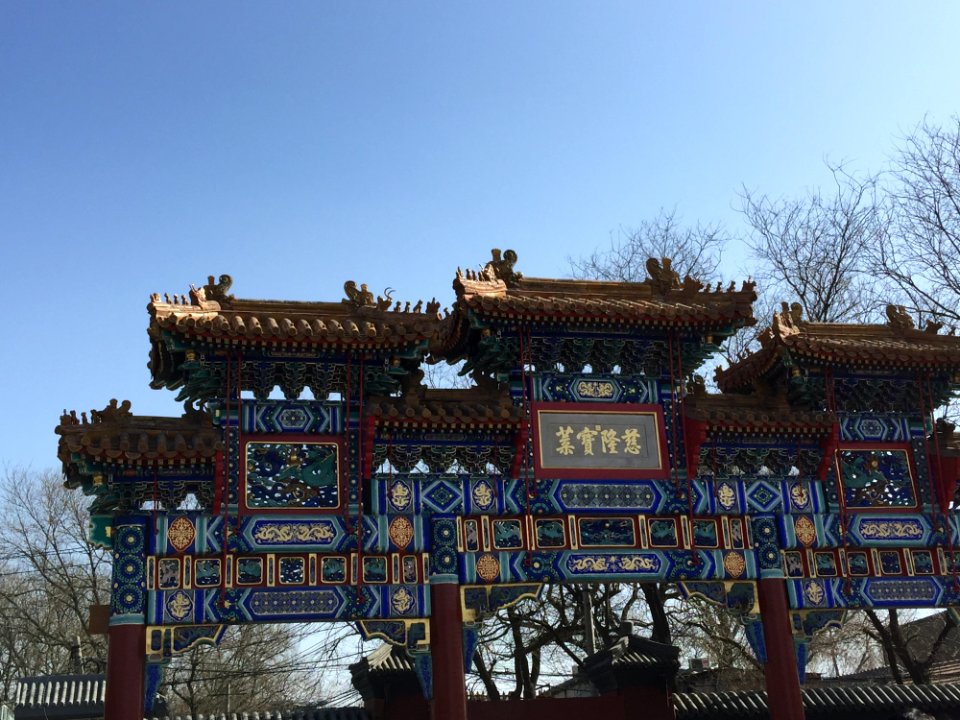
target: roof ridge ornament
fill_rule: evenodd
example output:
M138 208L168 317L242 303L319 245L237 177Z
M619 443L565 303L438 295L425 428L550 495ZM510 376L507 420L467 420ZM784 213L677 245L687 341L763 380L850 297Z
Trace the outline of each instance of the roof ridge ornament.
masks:
M354 280L349 280L344 283L344 292L346 297L341 302L344 304L350 304L356 307L376 307L382 311L388 310L392 303L392 288L385 288L383 296L374 297L373 293L369 291L367 283L361 283L360 288L357 290L357 284Z
M130 411L131 403L128 399L119 404L116 398L110 400L107 406L102 410L91 410L89 421L86 412L82 412L79 420L75 410L68 412L64 409L60 419L61 426L98 424L115 422L120 423L125 422L133 417Z
M492 259L483 267L477 278L484 281L502 280L508 287L514 286L523 276L513 269L518 257L514 250L508 249L503 252L498 248L492 248L491 253Z
M207 424L212 422L212 417L206 410L202 401L196 403L192 400L187 400L184 404L184 411L182 418L191 423L198 424Z
M888 320L888 325L892 328L899 331L903 331L915 329L915 324L912 318L903 305L898 305L888 304L886 307L886 313Z
M206 309L218 310L222 307L228 307L235 298L229 291L233 282L232 277L227 274L221 274L217 280L214 275L209 275L207 284L198 289L191 284L189 293L191 305Z
M663 295L667 294L670 290L681 287L678 273L672 269L672 259L664 257L658 260L658 259L651 257L646 261L646 268L649 277L647 283L653 287L656 291Z
M781 315L788 324L795 327L799 325L803 320L803 307L798 301L788 305L786 302L781 302Z
M426 303L421 299L411 306L411 302L398 300L394 303L393 296L394 288L385 288L383 295L374 297L373 293L369 291L367 284L362 283L358 290L356 281L349 280L344 283L344 292L346 296L340 303L360 308L375 308L383 312L391 311L397 313L408 313L425 314L439 317L440 303L435 297Z

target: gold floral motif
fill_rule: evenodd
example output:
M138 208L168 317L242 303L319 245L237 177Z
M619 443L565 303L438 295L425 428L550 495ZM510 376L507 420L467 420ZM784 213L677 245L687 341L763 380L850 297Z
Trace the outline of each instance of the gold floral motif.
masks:
M414 537L414 528L411 522L405 516L398 516L392 520L389 526L389 536L394 545L402 550L406 548Z
M183 552L194 540L196 536L196 532L193 524L187 517L181 516L173 520L170 524L167 531L167 538L173 548L178 552Z
M394 611L400 614L404 614L408 612L413 608L415 599L412 593L406 588L401 586L391 595L391 605Z
M333 539L335 534L332 524L328 522L300 523L278 523L265 524L258 526L254 534L254 539L259 542L268 543L313 542L319 542Z
M916 539L923 536L923 529L920 523L915 521L887 520L871 520L861 522L859 529L861 536L868 539Z
M615 389L613 383L606 381L590 381L582 380L577 383L577 394L582 397L597 398L613 398Z
M727 483L721 483L717 488L717 499L723 509L728 510L732 509L735 505L736 494L732 487Z
M475 505L481 509L486 509L491 506L493 499L493 495L489 485L485 482L481 482L476 485L473 490L473 500Z
M490 554L484 554L477 559L476 566L478 576L484 580L489 582L497 578L500 573L500 563L494 555Z
M725 569L729 576L734 578L738 578L742 576L746 568L745 561L741 553L733 552L729 552L724 555L723 564Z
M193 603L189 596L183 591L178 591L169 597L166 603L167 613L176 620L184 620L189 614L193 607Z
M811 604L816 605L822 604L825 598L825 594L822 586L819 582L813 581L808 581L804 587L804 593L806 598Z
M411 498L411 492L408 486L402 482L395 482L391 488L390 493L390 500L392 505L399 510L403 510L409 505Z
M795 533L798 541L806 547L811 546L817 539L817 532L814 523L806 516L798 516L795 522Z

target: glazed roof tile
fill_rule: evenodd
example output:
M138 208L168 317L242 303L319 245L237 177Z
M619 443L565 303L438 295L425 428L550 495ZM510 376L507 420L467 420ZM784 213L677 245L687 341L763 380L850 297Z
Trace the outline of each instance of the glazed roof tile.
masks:
M16 692L16 717L28 720L35 718L62 718L66 719L97 718L103 716L106 684L103 674L89 674L87 675L60 675L25 677L20 679Z
M723 391L739 391L752 385L754 380L765 375L787 358L800 365L840 367L907 369L932 369L952 371L960 369L960 336L938 334L939 325L929 324L925 330L916 329L902 308L888 307L889 323L854 325L803 321L796 306L774 314L771 327L760 334L760 349L727 368L716 370L717 383Z
M831 429L835 420L833 413L793 408L785 397L756 394L747 395L729 394L708 394L703 392L690 395L684 402L684 413L687 418L704 423L709 428L716 431L729 430L763 432L771 433L781 431L818 433Z
M478 388L461 390L431 390L409 393L401 397L372 397L365 409L382 424L389 423L415 423L436 426L459 426L477 424L515 425L521 421L522 410L514 405L507 393L497 394Z
M382 310L372 307L359 307L344 303L285 302L262 300L236 300L226 308L215 302L206 301L201 305L166 303L155 298L148 306L151 317L151 329L166 330L187 337L225 342L245 342L265 345L298 343L305 345L379 345L398 346L430 338L440 320L435 314Z
M396 346L431 338L439 321L438 303L434 300L424 305L419 301L412 309L409 303L393 302L391 296L374 298L364 285L358 289L352 280L344 284L346 298L339 302L308 302L237 299L228 293L232 283L230 276L222 275L217 283L211 275L207 285L199 289L192 287L188 296L152 295L148 308L151 319L150 334L154 338L161 329L187 337L200 338L214 342L251 343L262 345L381 345Z
M936 713L960 708L960 684L917 685L891 685L832 686L802 688L802 695L807 718L864 717L886 716L912 708L927 712ZM767 693L762 691L675 693L672 698L678 720L743 720L768 718Z
M129 401L118 404L115 399L103 411L91 411L90 419L84 412L78 419L76 412L64 413L55 431L60 437L58 454L66 472L76 453L94 460L132 464L166 463L172 461L211 461L222 446L221 435L209 416L201 411L189 410L180 418L143 416L131 415Z
M548 322L552 321L673 327L680 326L708 329L753 324L752 303L756 298L752 283L745 283L739 290L731 288L726 290L704 288L695 281L663 287L649 281L640 283L532 278L521 278L509 283L497 279L487 280L479 276L459 274L454 284L458 297L458 305L480 315Z
M414 672L415 668L409 654L405 648L385 643L365 657L367 667L370 672L392 673L397 672Z
M148 720L370 720L370 716L364 708L358 707L340 707L338 708L323 708L308 710L249 712L241 712L202 714L195 717L190 715L162 716L152 716Z

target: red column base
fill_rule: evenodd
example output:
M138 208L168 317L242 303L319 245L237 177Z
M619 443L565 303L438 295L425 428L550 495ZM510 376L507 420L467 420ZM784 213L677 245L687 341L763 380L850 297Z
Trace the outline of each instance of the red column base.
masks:
M805 719L795 648L789 618L785 581L779 578L768 578L757 581L758 594L767 658L765 677L769 710L771 720L801 720Z
M433 676L433 699L431 705L431 717L435 720L467 720L467 712L462 617L460 598L460 586L455 583L431 585L431 645Z
M110 626L109 631L107 669L106 678L105 720L139 720L144 717L144 685L146 660L145 651L145 626L136 624Z

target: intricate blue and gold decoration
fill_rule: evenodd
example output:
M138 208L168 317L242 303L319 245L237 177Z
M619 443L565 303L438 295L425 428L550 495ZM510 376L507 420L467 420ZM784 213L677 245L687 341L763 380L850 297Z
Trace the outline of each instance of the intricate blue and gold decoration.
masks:
M918 505L909 451L904 448L886 448L879 446L871 448L845 448L839 452L837 460L837 473L843 492L845 506L850 509L912 508Z
M146 597L145 526L145 518L125 518L116 520L114 524L113 577L111 599L111 624L143 623Z
M755 619L757 579L786 583L801 655L813 630L833 622L846 607L941 607L960 604L959 521L952 505L959 435L933 422L926 406L943 407L960 378L960 340L915 328L897 307L888 313L891 325L858 327L854 343L842 326L806 322L794 308L778 313L753 357L716 373L723 394L709 392L694 373L739 326L749 323L753 288L713 289L674 274L667 260L649 262L647 280L636 285L523 278L512 270L515 255L496 253L483 270L458 273L452 318L440 321L437 302L406 308L348 282L344 303L235 302L225 284L212 282L179 301L151 301L151 369L155 386L177 389L190 404L182 418L137 418L117 400L89 415L64 412L59 430L66 481L94 497L92 539L114 553L110 622L146 624L150 658L159 662L198 643L218 640L226 623L359 621L364 633L409 647L427 695L432 687L429 647L430 585L460 584L467 622L536 593L543 583L673 582L739 613L761 661L765 652ZM421 383L428 359L463 363L470 389L435 391Z
M282 510L286 512L297 509L312 510L334 510L340 507L340 444L333 441L275 442L277 441L248 441L245 446L246 469L244 477L245 506L251 510Z

